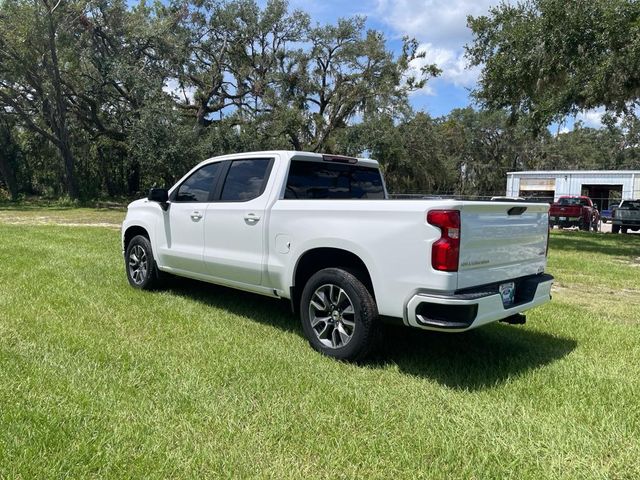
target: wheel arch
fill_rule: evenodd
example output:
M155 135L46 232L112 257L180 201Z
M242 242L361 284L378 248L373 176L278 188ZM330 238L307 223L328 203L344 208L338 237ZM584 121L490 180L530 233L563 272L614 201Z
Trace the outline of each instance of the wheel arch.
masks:
M357 254L345 249L333 247L316 247L305 251L298 259L294 268L290 291L290 298L293 312L297 312L299 308L300 299L305 285L311 276L320 270L327 268L341 268L347 270L359 279L369 291L375 300L375 294L371 274L364 261Z
M131 225L124 231L123 238L123 249L125 252L130 242L135 236L140 235L145 236L150 242L151 240L148 230L144 227L139 225Z

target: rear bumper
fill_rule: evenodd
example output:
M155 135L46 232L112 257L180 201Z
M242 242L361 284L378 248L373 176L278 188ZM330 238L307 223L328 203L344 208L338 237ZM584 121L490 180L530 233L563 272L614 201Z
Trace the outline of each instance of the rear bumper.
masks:
M468 330L506 318L550 301L551 297L550 293L554 278L546 273L512 280L516 285L515 303L509 308L504 307L498 289L498 283L461 291L448 295L442 295L420 292L411 297L406 304L406 323L411 326L423 329L453 332L460 332Z
M640 220L624 219L614 219L612 222L613 225L617 225L623 227L630 227L634 228L636 227L640 227Z
M554 215L549 217L549 222L551 226L557 225L563 227L573 227L582 225L583 222L582 217L568 216L558 216Z

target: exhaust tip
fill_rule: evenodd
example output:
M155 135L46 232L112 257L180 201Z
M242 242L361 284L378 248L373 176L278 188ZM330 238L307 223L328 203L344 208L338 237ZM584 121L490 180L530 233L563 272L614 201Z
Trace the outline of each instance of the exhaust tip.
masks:
M513 315L503 319L499 322L506 323L512 325L524 325L526 322L526 315L524 315L519 313L514 315Z

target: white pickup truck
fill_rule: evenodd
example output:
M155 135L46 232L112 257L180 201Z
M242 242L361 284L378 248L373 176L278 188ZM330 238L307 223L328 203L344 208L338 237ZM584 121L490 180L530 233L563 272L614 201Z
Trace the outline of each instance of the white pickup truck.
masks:
M133 287L144 289L156 288L165 272L279 298L289 299L301 318L303 330L313 348L335 358L353 360L363 358L375 344L381 320L395 320L415 328L459 333L498 320L522 324L524 311L549 301L553 277L544 273L548 243L548 205L539 203L442 200L389 200L376 160L290 151L266 151L216 157L198 164L170 189L151 189L148 198L131 202L122 227L122 243L128 280Z

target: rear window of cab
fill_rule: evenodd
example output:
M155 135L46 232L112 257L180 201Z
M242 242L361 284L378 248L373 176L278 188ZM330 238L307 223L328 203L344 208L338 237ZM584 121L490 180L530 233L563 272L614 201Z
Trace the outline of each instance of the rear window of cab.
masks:
M385 199L385 194L382 178L378 168L359 165L340 163L292 160L290 167L284 197L286 199Z

